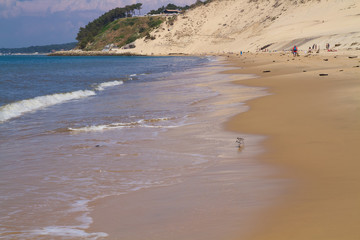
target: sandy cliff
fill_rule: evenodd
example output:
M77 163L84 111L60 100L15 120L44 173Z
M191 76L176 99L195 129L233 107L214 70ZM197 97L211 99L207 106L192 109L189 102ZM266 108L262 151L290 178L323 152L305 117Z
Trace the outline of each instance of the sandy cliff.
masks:
M136 48L130 51L139 54L169 54L174 53L197 54L212 54L245 51L255 51L269 44L268 50L278 50L289 49L296 43L302 50L306 50L314 44L318 44L323 50L328 42L334 48L335 44L340 45L334 49L360 49L360 2L356 0L303 0L299 1L281 0L216 0L210 3L187 12L179 16L172 27L165 23L151 35L155 36L155 40L148 40L140 39L136 41ZM128 52L130 50L119 50Z

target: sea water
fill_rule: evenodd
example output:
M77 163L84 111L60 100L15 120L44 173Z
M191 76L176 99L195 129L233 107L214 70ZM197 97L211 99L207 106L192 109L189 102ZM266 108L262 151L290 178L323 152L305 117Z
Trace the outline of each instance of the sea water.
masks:
M219 122L247 108L240 101L265 94L261 89L236 86L230 83L227 76L207 73L227 69L215 59L208 57L58 57L36 56L0 56L0 238L11 239L77 239L81 237L91 239L106 237L107 233L100 232L90 233L86 231L91 223L89 202L103 197L125 194L147 188L172 185L181 182L181 176L206 168L234 150L235 134L219 135ZM188 129L194 126L192 130L174 138L165 135L174 129ZM222 84L220 88L213 84ZM233 97L233 101L224 100Z

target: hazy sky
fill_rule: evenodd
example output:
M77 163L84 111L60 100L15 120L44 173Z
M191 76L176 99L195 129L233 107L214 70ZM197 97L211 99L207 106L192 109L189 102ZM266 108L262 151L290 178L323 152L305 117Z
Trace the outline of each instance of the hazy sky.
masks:
M93 20L109 10L118 7L122 7L140 2L143 4L142 14L146 13L161 6L170 3L182 6L193 3L197 0L0 0L0 48L28 47L34 45L42 45L64 43L76 41L75 38L80 27L84 27L87 23Z

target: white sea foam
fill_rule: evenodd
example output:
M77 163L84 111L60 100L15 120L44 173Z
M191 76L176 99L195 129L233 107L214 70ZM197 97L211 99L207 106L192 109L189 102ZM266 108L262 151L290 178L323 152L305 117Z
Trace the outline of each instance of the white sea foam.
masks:
M108 125L92 125L94 126L89 126L78 128L67 128L71 131L79 131L86 132L97 131L101 131L112 128L123 128L123 126L116 126L118 127L112 126L112 127Z
M72 204L71 207L72 207L70 211L71 212L90 211L89 210L87 206L90 201L91 200L82 199L84 200L79 200Z
M47 236L68 237L70 237L75 238L73 237L79 238L94 239L103 238L108 236L109 235L103 232L89 233L88 234L85 230L70 226L50 226L40 229L31 231L30 234L34 235Z
M0 122L3 122L13 118L18 117L26 113L38 110L43 108L62 103L67 101L86 97L96 95L95 91L89 90L79 90L74 92L64 93L58 93L50 95L40 96L31 99L23 100L5 105L5 106L0 107ZM94 90L102 91L106 88L115 86L120 85L124 83L123 81L113 81L109 82L105 82L98 85Z
M85 132L100 131L114 129L128 128L135 127L157 128L172 128L176 126L162 126L150 125L158 122L171 120L171 118L157 118L155 119L142 119L134 122L126 123L115 123L100 125L96 125L88 126L77 128L68 128L68 130L76 132Z
M99 84L96 88L96 90L101 91L102 91L106 88L115 86L120 85L124 84L123 83L123 81L112 81L110 82L106 82Z
M84 231L89 228L90 225L93 221L89 215L89 211L88 204L91 200L82 199L84 200L79 200L72 204L69 212L84 212L80 216L76 218L81 224L74 226L49 226L42 228L30 231L30 235L47 236L52 236L68 238L79 238L94 239L103 238L108 236L108 234L101 232L88 233L88 232Z
M68 128L68 130L73 131L87 132L96 131L101 131L111 129L116 129L130 127L135 125L138 123L111 123L113 124L101 125L95 125L78 128Z
M94 95L96 95L95 91L85 90L76 91L67 93L58 93L50 95L40 96L30 99L20 101L8 104L4 106L0 107L0 122L3 122L13 118L18 117L26 113L41 109L47 107L65 102L71 100L78 99Z

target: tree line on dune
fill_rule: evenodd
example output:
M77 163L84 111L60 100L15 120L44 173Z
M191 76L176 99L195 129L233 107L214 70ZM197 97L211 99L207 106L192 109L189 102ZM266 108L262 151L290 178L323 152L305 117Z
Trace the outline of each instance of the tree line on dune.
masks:
M185 11L189 9L192 9L199 6L204 5L211 2L213 0L206 0L203 2L199 0L197 0L195 3L189 6L190 5L183 6L185 7L178 6L174 4L170 3L168 5L164 6L161 7L156 10L152 10L148 13L149 15L160 14L164 12L166 10L178 10Z
M90 22L84 27L80 27L79 31L77 35L76 39L78 43L77 47L81 49L85 49L89 42L93 42L96 36L105 30L107 25L118 19L132 17L137 12L134 10L138 10L140 16L140 11L142 7L142 3L137 3L132 5L128 5L122 8L117 8L110 10L91 22ZM168 5L160 7L156 10L152 10L147 14L150 15L159 14L163 13L165 9L172 10L180 10L184 11L206 4L214 0L207 0L203 2L198 0L195 3L189 6L187 5L183 7L179 6L169 3Z
M78 40L78 47L81 49L85 48L88 43L93 41L95 36L99 34L106 25L112 22L117 19L129 17L135 15L135 10L139 10L139 14L142 6L142 3L136 3L138 4L128 5L123 8L116 8L109 11L105 13L98 18L87 24L84 28L80 26L80 29L77 35L76 40Z

